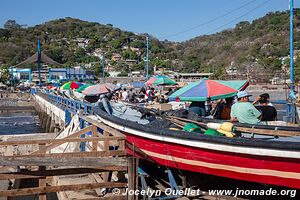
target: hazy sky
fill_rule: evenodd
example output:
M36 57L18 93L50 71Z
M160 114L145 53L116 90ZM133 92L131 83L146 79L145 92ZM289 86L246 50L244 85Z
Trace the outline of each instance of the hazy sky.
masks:
M25 24L32 26L43 23L50 20L67 17L71 17L103 24L112 24L120 29L139 33L148 33L161 40L167 39L171 41L184 41L200 35L214 33L234 26L240 21L251 21L263 16L269 12L288 10L289 0L1 0L0 5L0 27L2 28L4 23L9 19L14 19L20 24ZM294 0L294 7L300 8L300 0Z

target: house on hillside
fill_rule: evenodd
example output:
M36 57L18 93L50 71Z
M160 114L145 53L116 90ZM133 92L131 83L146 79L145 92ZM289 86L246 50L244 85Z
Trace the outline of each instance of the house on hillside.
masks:
M122 73L119 71L110 71L108 72L111 78L112 77L118 77L119 73L120 74Z
M237 67L233 66L230 66L225 69L227 74L231 76L237 75L238 73Z
M137 60L130 59L126 59L125 62L126 64L130 65L137 64Z
M78 38L76 39L77 45L79 48L83 48L87 47L90 41L89 39L83 38Z
M98 57L102 57L103 51L99 48L95 49L95 50L92 55Z
M118 61L122 59L121 55L118 53L112 53L112 57L111 60L116 61Z
M128 76L131 77L142 77L143 76L143 72L141 71L133 71L129 73Z
M139 52L140 50L141 49L134 47L124 46L121 48L125 50L129 49L135 52Z
M191 82L203 79L204 78L208 78L214 74L212 73L178 73L174 74L174 79L175 77L176 81L183 82Z

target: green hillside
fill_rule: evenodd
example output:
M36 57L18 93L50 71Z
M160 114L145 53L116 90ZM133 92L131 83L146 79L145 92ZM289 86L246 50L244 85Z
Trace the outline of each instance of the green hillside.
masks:
M93 63L94 66L100 65L100 57L94 53L105 53L106 64L117 70L126 74L134 70L145 70L145 37L149 36L150 40L150 69L154 66L164 67L165 69L183 72L213 72L216 78L226 78L226 74L225 70L230 66L236 69L242 74L250 74L250 78L254 78L259 79L259 73L262 79L268 79L273 76L276 72L280 73L282 66L282 58L287 57L289 53L289 12L282 12L270 13L263 17L251 22L240 22L234 28L210 35L200 36L184 42L180 43L165 41L160 41L155 38L145 34L137 34L119 29L110 24L104 25L93 22L88 22L72 18L67 18L50 21L43 24L32 27L22 27L13 20L9 20L0 31L0 63L3 66L9 66L14 65L22 61L36 52L37 39L41 38L42 48L47 55L65 66L71 66L86 63ZM297 54L300 49L299 38L300 40L300 9L295 9L295 49ZM120 55L122 59L113 61L112 58L116 53ZM300 68L298 61L296 61L296 68ZM296 69L297 77L300 70ZM288 63L288 58L283 61Z
M275 13L270 13L259 19L255 20L251 23L246 21L238 23L233 29L225 30L216 34L201 36L179 44L176 47L176 52L182 52L182 54L178 54L180 59L184 62L182 70L189 71L195 70L200 71L212 71L218 74L224 74L224 67L227 67L231 65L235 66L238 70L242 71L251 70L256 77L258 72L262 72L262 70L268 74L272 74L277 70L281 70L281 58L285 57L289 55L289 12L277 12ZM300 49L300 17L300 11L298 8L295 12L295 16L294 45L296 54Z

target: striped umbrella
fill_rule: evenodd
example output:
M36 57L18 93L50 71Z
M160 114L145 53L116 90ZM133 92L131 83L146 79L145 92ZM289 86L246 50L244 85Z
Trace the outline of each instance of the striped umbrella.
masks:
M60 89L63 90L77 89L81 86L83 85L83 84L79 82L70 81L66 83L61 86Z
M177 84L176 81L173 80L166 76L160 75L158 76L152 77L145 83L147 86L154 85L173 85Z
M82 93L86 95L87 96L95 96L100 94L104 94L114 90L117 86L113 84L107 83L103 83L105 84L99 84L93 85L89 87L82 91Z
M173 93L169 98L171 101L176 99L177 96L182 101L206 101L209 96L211 100L216 100L218 99L231 97L235 96L238 91L240 90L244 90L249 84L249 82L245 80L239 81L212 80L204 79L203 80L191 83L184 87Z
M89 87L93 85L94 84L86 84L81 86L77 89L76 90L76 91L82 93L82 91Z

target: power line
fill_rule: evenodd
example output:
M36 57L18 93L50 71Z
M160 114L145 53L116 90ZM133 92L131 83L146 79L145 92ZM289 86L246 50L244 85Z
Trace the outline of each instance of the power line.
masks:
M263 6L272 0L266 0L266 1L261 4L260 4L254 8L250 10L244 14L234 19L229 22L218 27L208 32L203 34L204 35L212 33L218 30L219 29L224 27L228 25L229 24L230 24L235 21L236 21L252 12L257 9Z
M230 11L222 15L216 17L210 20L203 23L190 28L173 34L167 35L163 37L160 37L163 39L164 38L176 36L190 31L198 28L202 26L206 25L215 21L228 15L229 15L234 12L241 9L242 8L243 8L257 1L258 0L253 0L251 1L246 3L241 6Z

